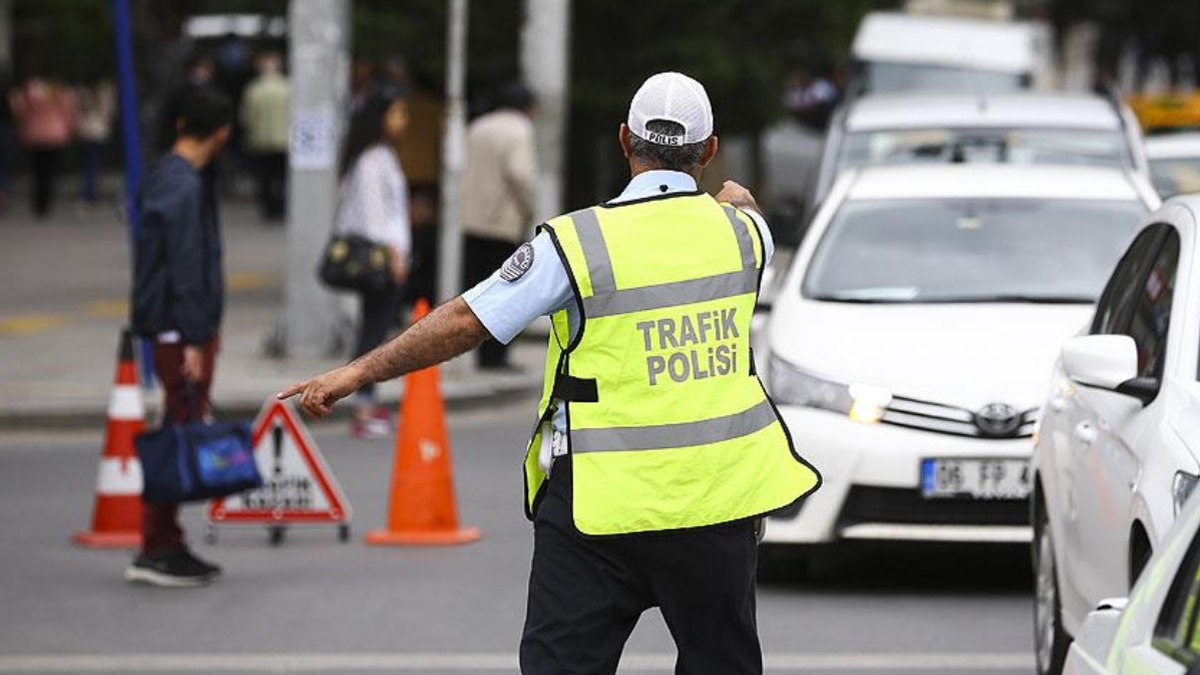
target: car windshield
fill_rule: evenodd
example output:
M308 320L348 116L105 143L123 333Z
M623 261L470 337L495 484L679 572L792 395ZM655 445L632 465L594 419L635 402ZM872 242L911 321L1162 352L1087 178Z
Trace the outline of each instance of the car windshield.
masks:
M1179 194L1200 192L1200 157L1187 157L1189 158L1150 159L1149 164L1152 181L1155 188L1164 199Z
M1010 92L1028 88L1029 78L1021 74L932 65L876 61L864 64L863 83L865 90L871 92L902 92L923 91L943 93L968 93L972 94Z
M806 298L825 301L891 303L986 302L1094 303L1110 272L1132 238L1144 210L1139 202L1084 200L997 199L882 199L853 201L844 204L824 234L810 263L802 291Z
M839 171L867 165L959 162L1026 164L1075 164L1132 167L1132 158L1123 135L1117 131L1064 129L965 129L931 128L847 133L839 158Z

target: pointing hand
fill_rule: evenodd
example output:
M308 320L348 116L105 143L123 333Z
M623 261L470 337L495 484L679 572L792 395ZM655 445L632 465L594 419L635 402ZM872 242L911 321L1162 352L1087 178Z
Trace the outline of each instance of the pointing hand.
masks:
M276 395L281 401L300 393L299 406L309 415L316 418L323 417L331 412L334 404L360 388L365 382L353 363L327 372L304 382L297 383Z

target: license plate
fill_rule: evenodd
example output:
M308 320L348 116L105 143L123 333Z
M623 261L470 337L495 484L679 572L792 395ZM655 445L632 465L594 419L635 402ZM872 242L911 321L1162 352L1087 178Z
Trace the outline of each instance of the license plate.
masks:
M948 459L923 459L921 475L921 487L924 498L943 498L966 497L977 499L1024 499L1030 494L1030 473L1028 459Z

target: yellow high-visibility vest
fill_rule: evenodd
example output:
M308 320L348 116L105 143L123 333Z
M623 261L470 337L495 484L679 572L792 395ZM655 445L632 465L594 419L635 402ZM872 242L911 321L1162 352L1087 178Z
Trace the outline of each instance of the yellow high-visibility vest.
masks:
M539 446L555 405L565 405L567 451L572 465L572 506L575 525L583 534L604 535L692 528L761 515L794 502L820 485L819 473L797 455L790 436L754 370L749 333L763 266L763 244L754 220L705 194L689 193L587 209L550 220L540 228L550 234L572 282L581 322L572 341L565 310L554 314L539 412L541 420L526 452L526 514L532 518L548 478L539 464Z

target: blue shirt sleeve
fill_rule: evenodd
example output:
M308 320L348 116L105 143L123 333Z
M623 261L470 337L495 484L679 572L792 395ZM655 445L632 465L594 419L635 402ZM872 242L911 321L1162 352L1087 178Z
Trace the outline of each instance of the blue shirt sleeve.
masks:
M528 269L511 281L503 277L499 270L462 295L463 299L488 331L497 341L507 344L537 318L567 308L574 298L570 281L549 234L542 232L532 240L533 258Z

